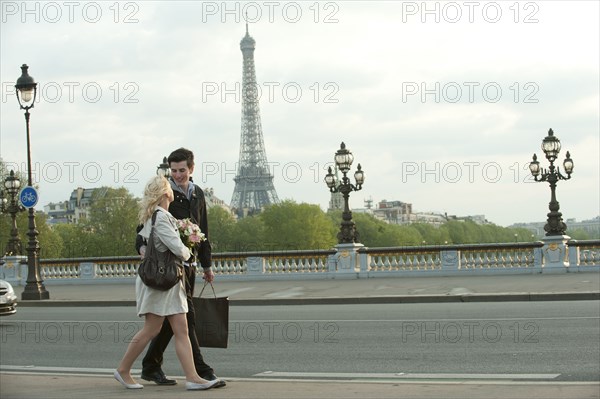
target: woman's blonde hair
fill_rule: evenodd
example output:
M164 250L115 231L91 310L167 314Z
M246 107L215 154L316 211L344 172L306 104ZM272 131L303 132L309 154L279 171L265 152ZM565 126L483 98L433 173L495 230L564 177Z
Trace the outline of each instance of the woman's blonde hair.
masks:
M166 195L171 189L170 184L165 177L157 175L149 180L144 189L144 195L141 201L138 217L140 224L144 224L152 215L157 205L161 202L163 195Z

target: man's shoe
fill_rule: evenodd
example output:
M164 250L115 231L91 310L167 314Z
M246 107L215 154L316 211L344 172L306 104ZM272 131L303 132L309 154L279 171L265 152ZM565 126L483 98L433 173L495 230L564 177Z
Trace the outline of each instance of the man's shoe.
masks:
M161 370L149 373L144 373L142 370L141 378L147 381L151 381L156 383L158 385L176 385L177 381L173 379L169 379L167 378L162 370Z
M201 375L202 378L209 381L218 380L218 381L214 386L213 384L212 388L220 388L226 386L226 382L223 380L219 379L216 375L211 373L212 374Z

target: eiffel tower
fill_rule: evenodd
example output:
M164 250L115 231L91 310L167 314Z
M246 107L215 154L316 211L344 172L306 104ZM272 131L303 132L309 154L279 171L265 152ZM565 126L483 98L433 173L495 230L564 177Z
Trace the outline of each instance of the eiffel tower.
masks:
M240 42L240 47L243 57L242 102L241 135L238 170L235 179L235 186L231 202L231 208L240 218L258 213L265 207L269 205L279 203L278 197L273 184L273 176L269 171L263 139L256 79L254 59L255 41L248 33L248 25L246 22L246 34Z

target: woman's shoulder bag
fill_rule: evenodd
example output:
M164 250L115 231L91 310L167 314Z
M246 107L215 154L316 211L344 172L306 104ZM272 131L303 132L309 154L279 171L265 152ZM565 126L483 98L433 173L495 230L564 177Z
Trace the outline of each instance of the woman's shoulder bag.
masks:
M143 283L149 287L159 290L166 291L170 289L178 283L183 277L183 265L181 260L170 250L163 252L158 251L155 247L154 236L154 226L158 211L157 209L152 216L152 225L144 258L141 263L138 269L138 273Z

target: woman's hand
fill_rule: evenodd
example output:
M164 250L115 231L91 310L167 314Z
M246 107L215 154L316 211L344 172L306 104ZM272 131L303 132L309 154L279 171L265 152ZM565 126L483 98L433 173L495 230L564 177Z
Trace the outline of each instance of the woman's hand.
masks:
M144 259L146 250L146 246L144 245L145 246L141 246L139 250L140 255L141 259Z

